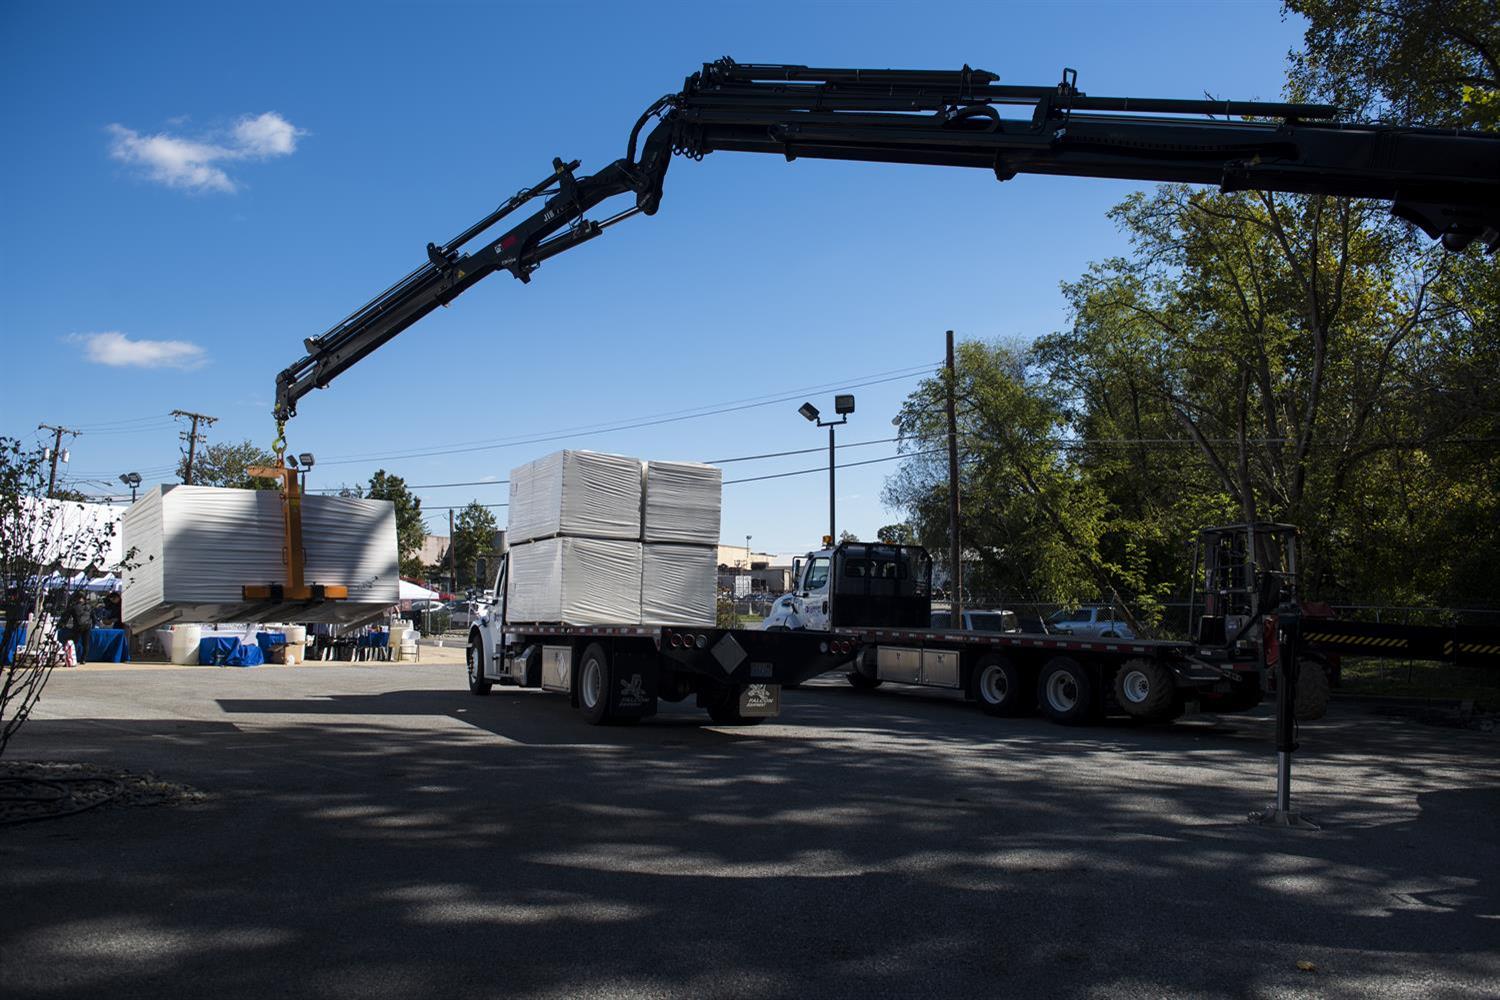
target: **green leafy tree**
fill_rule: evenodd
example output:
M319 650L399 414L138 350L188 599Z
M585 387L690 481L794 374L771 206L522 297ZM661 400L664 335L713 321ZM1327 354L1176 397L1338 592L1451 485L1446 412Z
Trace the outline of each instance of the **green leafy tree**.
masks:
M1286 0L1284 9L1308 18L1303 50L1293 54L1292 89L1297 95L1330 100L1371 117L1426 126L1500 128L1500 9L1493 0Z
M485 582L478 579L476 573L477 560L493 551L498 524L492 512L477 501L472 501L457 515L454 536L451 542L454 548L459 586L483 586Z
M838 542L858 543L860 539L858 535L847 530L842 530L839 535Z
M368 498L391 501L395 508L401 575L418 579L423 576L425 568L419 556L426 534L421 508L421 500L409 490L403 478L389 473L382 469L372 475L363 495Z
M965 552L966 591L991 600L1090 600L1126 583L1133 592L1142 589L1129 567L1103 559L1102 537L1111 529L1107 499L1099 487L1070 462L1058 442L1066 428L1066 410L1051 385L1028 371L1024 352L1015 347L969 341L958 345L955 382L960 442L961 533ZM906 400L898 418L902 450L910 455L885 489L886 502L905 511L917 538L943 566L948 552L948 477L944 407L948 388L945 374L924 381Z
M878 541L889 544L911 544L916 542L916 534L911 524L903 522L886 525L878 529L877 534Z
M274 489L278 483L274 480L249 476L247 469L256 466L277 466L276 456L247 439L239 442L218 442L198 448L194 457L191 481L193 485L248 489ZM187 482L187 456L183 455L179 460L177 476Z

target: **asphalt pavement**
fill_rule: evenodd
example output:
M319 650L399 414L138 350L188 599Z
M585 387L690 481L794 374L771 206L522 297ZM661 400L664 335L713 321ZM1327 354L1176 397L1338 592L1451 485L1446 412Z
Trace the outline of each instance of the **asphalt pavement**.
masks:
M1192 719L1167 727L1058 728L1039 719L992 720L952 697L930 692L856 692L834 679L785 695L783 718L755 728L714 727L688 704L632 728L589 728L562 697L499 687L488 699L466 694L459 664L425 664L58 671L7 758L86 762L154 774L207 794L184 804L110 808L5 829L0 844L0 996L392 998L1025 996L1492 997L1500 994L1500 741L1492 735L1379 716L1367 706L1338 705L1328 719L1303 727L1294 803L1324 826L1318 833L1258 828L1244 819L1273 793L1270 716Z

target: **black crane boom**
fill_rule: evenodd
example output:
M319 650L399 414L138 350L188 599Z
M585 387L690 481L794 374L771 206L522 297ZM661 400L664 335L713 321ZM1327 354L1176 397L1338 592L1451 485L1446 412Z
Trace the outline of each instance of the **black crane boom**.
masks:
M626 216L656 212L672 155L698 158L715 151L770 153L786 157L958 166L992 170L1002 182L1024 173L1213 185L1224 191L1256 190L1377 199L1453 251L1480 239L1492 252L1500 247L1500 135L1340 122L1337 108L1318 104L1090 96L1077 89L1074 70L1052 87L1005 86L984 70L919 71L822 68L782 64L742 64L722 58L688 77L683 89L652 104L630 132L626 155L591 176L574 176L579 163L554 160L553 172L441 246L429 244L425 263L320 336L305 340L307 354L278 375L274 413L279 422L294 416L298 402L422 318L498 269L525 281L544 260L589 240ZM495 239L468 253L463 248L521 207L543 197L542 207ZM634 205L598 222L585 217L599 204L624 193L634 195ZM654 123L637 155L639 134Z

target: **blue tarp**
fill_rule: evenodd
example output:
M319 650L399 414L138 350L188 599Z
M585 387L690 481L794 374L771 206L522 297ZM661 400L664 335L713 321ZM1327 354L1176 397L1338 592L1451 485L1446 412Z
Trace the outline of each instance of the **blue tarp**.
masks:
M88 661L93 662L130 662L129 648L125 629L116 629L95 628L91 631L88 650Z
M10 643L0 653L0 663L11 664L14 652L20 645L24 644L27 631L26 626L20 625L12 635Z
M257 632L256 637L257 644L266 662L274 662L275 658L273 654L274 649L279 646L285 646L286 642L285 634L281 632Z
M200 665L233 666L256 666L265 662L260 647L253 644L243 644L238 637L226 636L211 636L200 639L199 660Z

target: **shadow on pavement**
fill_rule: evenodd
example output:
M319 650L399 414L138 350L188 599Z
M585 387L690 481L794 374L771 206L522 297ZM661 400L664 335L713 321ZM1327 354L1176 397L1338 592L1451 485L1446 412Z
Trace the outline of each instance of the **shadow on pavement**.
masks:
M1181 994L1228 996L1309 988L1299 958L1318 963L1317 989L1329 995L1367 995L1414 971L1447 988L1495 981L1497 760L1492 744L1441 740L1407 725L1372 731L1362 716L1306 727L1308 799L1329 832L1311 836L1264 830L1238 820L1270 794L1266 721L1063 730L1037 720L995 720L942 699L872 698L815 689L789 694L785 720L748 730L710 729L690 710L626 728L587 728L563 699L514 691L479 700L441 689L216 700L224 721L139 718L34 720L27 748L152 769L216 794L208 804L173 810L123 810L7 832L0 877L8 901L0 920L0 983L8 996L313 995L373 997L648 995L773 996Z

